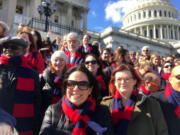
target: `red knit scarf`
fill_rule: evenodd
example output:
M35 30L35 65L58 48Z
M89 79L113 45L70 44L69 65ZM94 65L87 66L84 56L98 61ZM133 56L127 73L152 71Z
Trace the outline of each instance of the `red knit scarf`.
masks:
M153 91L149 91L143 86L145 85L141 85L141 87L140 87L142 92L146 95L150 95L155 93Z
M58 103L56 102L60 101L61 97L61 90L63 82L63 77L57 76L56 75L54 80L55 88L53 92L52 103L53 104Z
M68 67L74 67L77 63L78 65L82 57L82 53L80 51L76 51L76 52L74 56L71 56L71 52L69 51L67 51L63 52L67 55L68 59ZM71 58L72 57L74 58ZM72 60L72 61L71 62L71 60Z
M178 118L180 119L180 92L175 91L172 87L171 84L168 84L164 92L165 94L165 96L172 105L175 106L175 110L174 111Z
M96 105L96 103L94 99L89 97L86 102L82 105L82 108L78 108L69 101L66 96L62 99L62 109L66 116L67 115L71 123L72 121L75 126L73 130L73 135L86 135L86 128L89 127L94 131L99 133L100 134L104 133L106 130L106 128L103 128L98 124L92 121L93 115L95 111Z
M30 67L27 63L26 58L23 56L19 56L11 58L9 58L4 55L3 54L0 58L1 65L2 64L8 65L11 64L15 66L19 66L17 72L17 82L16 86L14 104L13 111L13 115L16 119L17 120L17 124L16 127L20 135L33 135L33 131L34 109L34 81L33 72Z
M128 101L127 105L124 107L122 103L122 98L118 90L116 90L113 101L112 106L112 119L114 127L115 134L120 135L127 135L127 131L129 122L131 120L134 109L136 103L136 99L138 92L137 90L134 90Z
M92 49L92 45L88 44L88 45L83 45L83 44L82 42L81 47L83 47L84 48L84 52L89 53L92 53L93 47ZM85 50L84 46L86 47L87 46L87 52Z
M161 72L160 74L163 79L169 81L170 74Z

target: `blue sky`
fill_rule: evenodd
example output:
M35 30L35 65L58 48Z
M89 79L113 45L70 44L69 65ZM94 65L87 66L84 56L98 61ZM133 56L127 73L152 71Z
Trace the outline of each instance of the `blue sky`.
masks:
M131 0L90 0L89 5L90 10L89 10L87 19L88 19L87 23L88 27L88 30L95 31L99 32L106 28L110 26L114 26L121 27L121 25L122 25L120 20L122 19L123 15L122 13L126 11L123 11L127 9L127 7L130 7L127 2ZM119 3L119 5L125 5L124 8L118 9L118 10L121 14L119 15L115 12L110 14L106 14L106 10L110 10L112 11L109 5L112 5L113 4L113 6L113 7L117 7ZM180 1L178 0L171 0L172 5L174 5L177 10L178 8L179 14L180 12ZM180 19L180 14L179 16L179 21ZM110 8L107 8L108 7ZM110 19L107 19L108 18Z

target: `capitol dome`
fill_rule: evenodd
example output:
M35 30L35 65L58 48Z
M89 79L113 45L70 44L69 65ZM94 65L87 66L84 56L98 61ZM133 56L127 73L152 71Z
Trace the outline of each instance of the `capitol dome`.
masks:
M166 41L173 41L180 40L180 21L177 19L179 14L177 9L171 4L170 0L130 0L135 4L126 10L125 15L123 18L122 23L123 24L122 28L123 30L138 34L142 36L148 37L151 38L158 39Z

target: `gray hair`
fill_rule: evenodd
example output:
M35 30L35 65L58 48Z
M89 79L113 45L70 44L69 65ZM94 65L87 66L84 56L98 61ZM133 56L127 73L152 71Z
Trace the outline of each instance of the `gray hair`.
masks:
M67 35L67 39L71 38L69 37L74 37L75 38L79 41L80 41L79 38L78 34L75 32L71 32Z

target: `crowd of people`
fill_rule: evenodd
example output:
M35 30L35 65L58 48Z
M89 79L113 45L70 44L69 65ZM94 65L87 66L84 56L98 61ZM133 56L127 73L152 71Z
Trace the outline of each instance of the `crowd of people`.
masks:
M87 34L84 34L81 41L80 36L74 32L67 33L63 37L57 36L53 42L49 34L44 40L38 31L22 25L19 26L16 36L10 36L8 27L5 22L0 21L0 135L11 135L15 134L24 135L115 135L179 135L180 129L180 58L179 54L174 54L162 57L157 54L151 54L151 48L147 46L142 47L141 52L128 50L124 48L120 45L115 51L110 48L101 48L99 42L91 41L91 37Z

